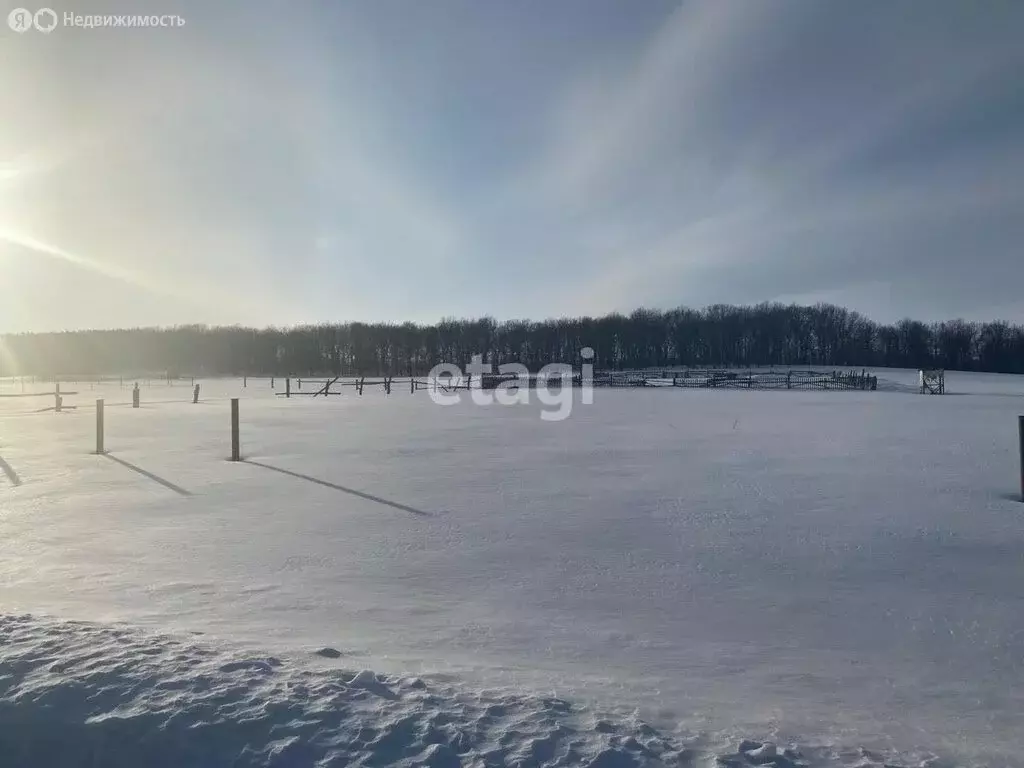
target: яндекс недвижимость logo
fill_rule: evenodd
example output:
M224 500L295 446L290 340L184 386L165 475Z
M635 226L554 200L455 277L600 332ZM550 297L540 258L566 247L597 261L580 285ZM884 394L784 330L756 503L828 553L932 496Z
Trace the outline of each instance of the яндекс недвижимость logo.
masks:
M16 8L8 13L8 26L15 32L21 34L33 29L48 35L59 26L84 29L103 28L137 28L180 27L185 24L185 19L176 14L149 15L131 14L76 14L71 11L64 11L60 17L57 11L50 8L42 8L34 12L25 8Z
M23 8L17 8L8 13L8 24L13 31L22 33L34 28L43 33L50 33L57 25L58 21L56 12L49 8L43 8L33 12Z

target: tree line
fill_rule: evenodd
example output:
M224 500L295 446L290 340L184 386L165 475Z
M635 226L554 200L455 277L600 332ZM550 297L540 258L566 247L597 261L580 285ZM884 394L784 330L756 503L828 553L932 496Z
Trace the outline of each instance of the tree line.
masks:
M11 334L0 337L0 375L83 376L141 373L202 376L231 375L423 375L439 362L465 366L476 353L494 365L518 361L534 371L553 361L579 367L583 347L593 348L595 369L619 370L658 367L742 367L751 366L940 368L1024 374L1024 326L998 322L975 323L958 320L928 324L906 318L894 324L879 324L854 311L828 304L804 306L767 303L754 306L713 305L700 310L683 307L666 311L640 308L631 313L539 321L447 318L436 324L350 323L278 328L211 327L196 325L174 327Z

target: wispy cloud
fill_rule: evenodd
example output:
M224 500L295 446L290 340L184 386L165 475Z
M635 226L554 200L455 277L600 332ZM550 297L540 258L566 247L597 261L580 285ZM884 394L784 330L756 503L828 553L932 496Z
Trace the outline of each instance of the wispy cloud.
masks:
M572 293L573 311L628 309L640 302L659 304L759 300L819 290L841 298L843 286L937 283L930 301L919 294L899 308L900 295L882 291L868 309L883 314L923 310L928 314L960 312L978 297L958 301L953 286L935 274L957 260L976 259L1006 265L1007 250L993 245L1017 234L1005 216L1024 200L1019 178L1024 165L1020 141L999 139L998 120L1024 127L1023 104L1006 110L1015 88L1009 75L1024 62L1013 35L989 22L980 27L955 6L936 7L933 19L875 8L868 31L862 9L848 18L829 9L830 18L802 3L780 6L696 2L683 4L651 38L628 73L615 82L571 87L556 122L562 127L535 179L549 205L572 214L574 229L559 246L583 280ZM981 296L1006 297L1008 288L979 274L971 282ZM975 38L968 45L949 46L949 33ZM616 233L595 247L595 233ZM986 121L977 111L997 109ZM1002 237L982 236L998 226Z
M443 314L548 315L661 305L759 301L788 296L846 296L877 316L969 314L985 303L1013 307L1022 267L1015 253L1024 174L1024 106L1015 77L1024 67L1024 11L1007 3L984 15L961 3L841 5L655 0L626 8L613 0L570 0L543 10L449 0L429 8L360 3L318 6L282 19L272 2L208 4L179 0L188 24L179 30L58 30L53 35L5 37L0 80L6 111L0 126L0 221L8 232L89 261L49 257L37 307L68 299L47 289L83 268L112 285L102 321L133 325L170 317L186 321L276 323L338 319L435 319ZM0 328L27 323L28 308L15 319L0 306ZM98 12L118 12L113 2L98 0ZM45 325L44 309L30 320Z

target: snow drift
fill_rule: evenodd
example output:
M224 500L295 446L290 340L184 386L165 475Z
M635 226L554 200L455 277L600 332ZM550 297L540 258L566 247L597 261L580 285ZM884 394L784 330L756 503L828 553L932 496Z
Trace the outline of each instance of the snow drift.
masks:
M286 661L271 656L247 655L179 638L146 635L130 628L20 616L0 616L0 754L7 766L286 766L409 765L451 768L458 766L637 766L770 765L779 768L820 765L882 766L883 757L864 750L807 749L743 740L736 750L714 754L701 736L664 735L636 718L610 720L559 698L470 691L450 683L378 675L369 670L346 672ZM917 756L913 764L939 766L932 758ZM333 658L332 648L314 655Z

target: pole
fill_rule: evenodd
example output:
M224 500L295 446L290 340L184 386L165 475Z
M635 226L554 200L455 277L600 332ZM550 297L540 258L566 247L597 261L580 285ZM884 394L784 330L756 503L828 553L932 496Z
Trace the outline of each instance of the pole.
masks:
M200 385L195 385L193 392L193 404L198 404L200 391Z
M287 379L286 377L286 398L290 398L291 392L291 380L289 376Z
M1019 417L1020 468L1021 480L1021 500L1024 501L1024 414Z
M96 451L97 455L102 455L105 453L104 442L104 399L96 399Z
M240 457L239 417L239 398L231 398L231 428L232 434L231 438L232 444L232 449L231 460L236 462L241 460Z

